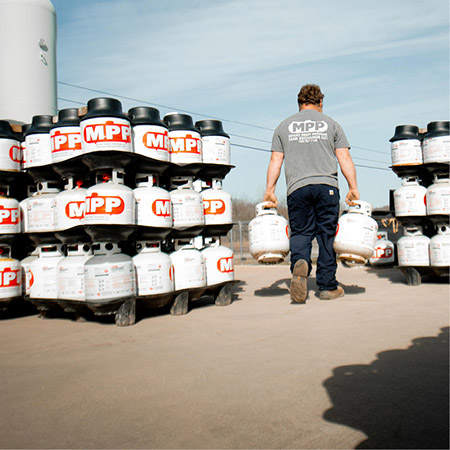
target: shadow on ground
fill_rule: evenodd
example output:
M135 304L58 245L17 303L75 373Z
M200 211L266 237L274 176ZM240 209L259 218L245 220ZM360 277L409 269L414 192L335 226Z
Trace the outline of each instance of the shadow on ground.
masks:
M411 346L405 350L396 349L382 352L377 355L377 359L368 365L354 365L335 368L332 376L323 383L334 406L322 415L328 421L348 426L364 432L368 437L355 448L368 449L449 449L449 328L443 328L438 336L413 339Z

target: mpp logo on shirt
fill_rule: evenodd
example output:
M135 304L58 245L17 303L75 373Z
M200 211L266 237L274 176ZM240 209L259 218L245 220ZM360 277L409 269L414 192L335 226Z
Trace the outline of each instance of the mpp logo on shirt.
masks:
M327 131L329 125L324 121L318 121L307 120L299 122L294 121L289 124L288 129L290 133L311 133L318 132L322 133Z

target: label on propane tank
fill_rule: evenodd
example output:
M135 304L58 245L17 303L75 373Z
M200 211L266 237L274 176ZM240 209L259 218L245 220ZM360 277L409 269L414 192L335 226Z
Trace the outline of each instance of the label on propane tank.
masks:
M133 140L134 152L150 158L165 161L169 161L169 131L164 127L153 125L137 125L133 127Z
M9 234L20 233L21 229L21 217L19 204L16 200L8 199L0 199L0 233L5 234Z
M138 295L141 296L152 295L161 293L165 293L173 291L173 284L171 270L171 262L165 263L161 261L151 262L145 262L144 261L135 263L137 275L137 279Z
M417 241L415 242L401 243L398 246L398 258L400 266L427 266L430 264L429 253L429 243L425 241Z
M420 141L417 139L411 139L407 140L403 140L392 142L391 147L392 166L403 165L409 165L422 164L423 160L422 149Z
M425 196L422 190L420 193L416 192L412 192L394 195L394 199L395 213L398 216L406 216L410 215L417 216L426 216L426 205Z
M185 256L182 264L177 263L175 268L174 266L175 284L175 289L177 290L192 287L199 287L205 285L205 275L206 271L205 267L205 263L203 259L201 260L189 256Z
M49 264L39 266L35 266L32 271L30 271L33 282L30 286L30 298L36 298L57 299L58 295L57 270L56 269L57 261L53 264L49 263Z
M228 224L232 222L232 211L231 204L228 203L225 197L223 199L217 198L203 198L204 219L206 225L217 224Z
M228 165L230 164L230 139L226 137L220 136L202 136L202 153L203 163L223 164Z
M22 284L21 286L22 277L20 265L13 260L9 260L8 262L2 262L0 266L0 298L13 298L21 296L22 292Z
M169 135L170 149L169 148L171 162L177 164L202 163L202 145L200 133L192 131L175 130L173 131L169 131Z
M26 136L26 167L32 167L39 166L48 165L52 164L51 142L49 133L42 134L35 134Z
M135 192L136 206L136 223L143 226L169 228L172 226L172 218L170 198L158 198L145 191L138 188Z
M5 171L9 171L16 172L20 171L21 167L21 146L19 142L15 140L11 139L4 139L0 138L0 170Z
M173 220L173 227L179 229L183 227L187 227L201 225L204 223L203 209L203 205L198 195L188 195L173 195L171 199Z
M430 244L430 260L432 266L450 266L450 242L433 242L433 239Z
M82 154L81 140L80 127L75 126L71 127L65 127L55 128L51 130L50 135L51 140L52 160L54 163L73 158Z
M83 301L85 300L84 277L84 264L79 265L65 266L58 266L58 298L63 299Z
M436 214L448 214L450 210L450 192L448 191L441 190L435 189L437 190L432 190L428 191L427 196L427 214L431 215Z
M90 119L82 120L80 125L82 140L82 152L86 153L98 151L107 151L111 150L115 151L132 152L131 133L131 129L130 122L125 119L110 117L99 117Z
M119 299L119 298L132 296L136 294L135 273L134 266L132 261L126 262L119 262L109 265L104 264L100 265L89 264L84 266L85 286L86 299L91 301L100 300Z
M450 159L450 136L442 136L433 138L425 139L423 143L423 155L424 163L437 162L448 162Z
M83 224L110 224L131 225L135 225L135 202L133 193L131 190L128 192L121 192L120 195L101 195L101 192L92 192L85 198L85 206Z
M54 197L46 198L39 198L39 196L35 198L29 198L27 205L27 216L28 232L33 232L37 231L39 232L54 231Z

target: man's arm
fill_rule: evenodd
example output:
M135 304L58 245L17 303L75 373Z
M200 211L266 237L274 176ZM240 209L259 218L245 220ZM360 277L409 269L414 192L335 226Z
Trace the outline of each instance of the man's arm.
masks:
M340 166L342 174L343 174L348 184L349 190L345 200L348 205L354 205L353 200L359 200L359 193L357 183L356 170L353 162L348 148L338 148L334 151L336 152L336 156Z
M284 153L280 152L272 151L271 157L268 168L267 175L266 191L264 197L264 201L271 202L270 207L278 207L278 201L275 192L276 185L280 174L284 158Z

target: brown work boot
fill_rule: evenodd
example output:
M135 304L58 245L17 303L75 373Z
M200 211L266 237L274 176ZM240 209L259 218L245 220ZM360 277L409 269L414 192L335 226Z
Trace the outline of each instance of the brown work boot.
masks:
M340 286L338 286L335 290L327 291L320 291L320 300L331 300L336 299L345 295L345 293L344 289Z
M301 259L296 262L294 266L291 280L290 289L291 300L296 303L305 303L307 295L307 283L308 269L308 265L306 261Z

